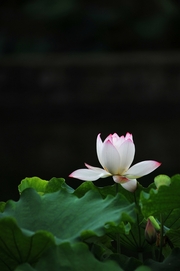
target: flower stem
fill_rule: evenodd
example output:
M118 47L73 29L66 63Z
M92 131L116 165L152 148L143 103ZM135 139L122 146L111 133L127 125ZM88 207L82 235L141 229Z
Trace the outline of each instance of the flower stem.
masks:
M118 194L119 190L119 184L118 183L114 184L116 185L116 196Z
M138 210L137 215L137 219L138 235L138 242L137 246L138 254L138 258L143 264L143 257L142 246L141 233L140 224L140 220L139 215L140 209L137 202L136 195L136 190L134 193L134 200L137 210Z
M118 233L116 234L117 242L117 253L120 254L121 252L121 247L120 238L120 234Z
M139 227L140 224L139 215L137 212L137 222L138 230L139 244L138 245L140 249L141 247L141 236L140 225ZM139 212L139 208L137 204L136 195L134 191L134 199L136 206Z
M160 230L160 247L158 259L159 263L161 260L162 255L163 241L163 218L161 213L160 215L160 221L161 225Z
M143 253L142 252L138 252L138 258L143 264Z
M152 259L155 261L156 260L155 247L153 244L152 249Z
M117 249L117 253L120 254L121 252L120 236L120 235L118 232L116 235ZM118 194L119 190L119 185L120 184L116 183L116 196Z

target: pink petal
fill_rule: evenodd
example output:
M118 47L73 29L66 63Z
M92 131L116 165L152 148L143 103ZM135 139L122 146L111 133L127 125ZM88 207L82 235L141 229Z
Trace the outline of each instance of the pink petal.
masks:
M107 171L113 175L117 175L119 171L120 159L118 151L116 149L110 141L108 140L109 141L105 142L102 150L103 162L103 166Z
M121 144L122 144L126 141L128 140L132 141L133 144L133 140L132 135L133 134L127 133L125 137L123 135L120 137L119 138L117 134L115 134L112 136L116 135L116 142L114 139L114 144L113 144L118 150L120 148Z
M68 176L74 178L75 178L86 181L94 181L100 178L104 178L110 176L110 174L106 171L100 168L91 167L94 169L79 169L73 172Z
M118 150L120 157L120 161L119 174L122 174L128 169L132 162L134 158L135 150L135 146L132 140L131 139L127 139L124 143L123 142Z
M160 166L162 164L156 161L150 160L149 161L145 161L138 163L133 166L128 170L126 172L124 175L125 176L128 178L132 179L137 178L139 178L150 173Z
M131 134L127 132L125 138L126 140L129 139L133 142L133 139L132 134Z
M111 134L109 134L104 141L104 143L108 141L111 141L109 142L113 143L113 135Z
M116 146L117 143L119 142L120 138L117 134L118 133L114 133L111 137L111 140L110 140L113 145Z
M131 192L134 192L136 190L137 186L137 180L135 179L128 179L122 176L113 176L113 180L117 183L120 183L123 187L125 189Z

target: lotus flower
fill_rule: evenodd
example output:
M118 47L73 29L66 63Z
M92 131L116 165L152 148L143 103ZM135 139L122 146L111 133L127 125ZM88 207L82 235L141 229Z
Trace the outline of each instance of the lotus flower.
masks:
M135 147L131 133L127 133L125 137L123 136L120 137L115 133L111 134L102 142L100 134L98 134L96 143L96 147L98 159L103 168L95 167L89 165L85 163L86 169L79 169L71 173L69 176L75 178L82 180L89 181L94 181L100 178L105 178L109 176L113 176L113 180L117 183L119 183L127 190L132 192L136 190L137 185L137 181L136 179L148 174L154 170L162 164L158 162L151 160L141 162L134 165L130 167L133 161L135 153Z

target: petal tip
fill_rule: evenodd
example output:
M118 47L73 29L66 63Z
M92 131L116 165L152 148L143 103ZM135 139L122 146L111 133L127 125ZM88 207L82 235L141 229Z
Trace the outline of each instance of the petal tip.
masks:
M125 138L125 139L129 139L133 141L133 137L131 133L127 132Z
M153 161L155 166L155 169L159 167L159 165L160 167L162 163L157 161Z
M72 173L67 176L73 178L73 173Z

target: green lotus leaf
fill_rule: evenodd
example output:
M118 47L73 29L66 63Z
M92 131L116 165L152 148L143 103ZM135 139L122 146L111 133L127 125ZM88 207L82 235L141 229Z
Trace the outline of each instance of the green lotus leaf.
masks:
M72 193L75 190L66 184L64 179L62 178L56 178L54 177L49 180L50 181L42 180L41 178L37 177L28 177L24 179L23 179L18 187L19 192L22 193L22 191L23 191L28 188L32 188L36 190L40 195L42 195L46 193L55 192L59 190L64 189Z
M158 188L163 185L169 186L171 182L171 178L169 176L162 174L157 176L156 176L154 180L154 182L157 188Z
M162 185L157 189L152 188L148 193L143 191L141 192L140 199L140 204L142 211L143 215L147 218L152 215L153 216L159 216L159 214L163 214L165 218L169 212L170 212L175 209L180 209L180 200L179 202L180 196L180 175L176 175L171 178L171 182L169 186L165 185Z
M146 252L151 250L152 249L145 239L145 230L146 222L142 213L139 205L139 201L140 195L142 191L148 193L152 187L156 186L153 184L146 188L142 186L142 185L138 183L137 190L133 193L132 193L126 190L120 185L119 186L118 191L119 189L119 193L121 193L127 198L129 202L133 203L134 201L136 208L136 213L137 219L136 223L131 224L129 225L130 227L128 232L127 230L128 224L126 224L126 230L123 235L123 232L121 232L120 237L120 241L122 249L122 250L125 249L126 253L128 249L128 255L136 255L138 258L138 254L137 251L142 252ZM132 254L129 253L132 252Z
M172 251L172 253L162 262L157 262L152 260L148 260L148 261L144 263L149 266L153 271L171 271L180 270L180 249L178 248L177 248Z
M87 181L89 182L83 182L74 192L75 195L79 197L82 197L83 196L90 190L98 191L104 199L107 195L111 195L115 196L116 194L116 184L111 185L102 187L99 187L95 186L93 182Z
M73 244L67 243L60 244L62 245L52 247L45 252L34 267L34 270L26 264L20 265L22 266L17 267L15 271L57 271L61 270L62 271L78 271L83 270L90 271L94 270L95 271L103 270L104 271L123 271L115 261L109 260L102 262L98 261L89 250L87 245L80 243Z
M133 271L155 271L153 270L149 267L142 265L144 266L140 266L136 269ZM30 271L30 270L29 269L29 271ZM128 270L127 269L127 271L128 271ZM129 271L130 271L130 270L129 269Z
M17 271L38 271L34 269L31 265L27 263L24 263L20 265L14 270Z
M135 258L126 256L126 255L115 253L117 254L114 254L110 255L109 259L114 260L118 263L119 263L120 267L124 270L126 271L130 271L137 270L135 269L142 265L142 262L138 260ZM146 269L143 270L146 271Z
M0 202L0 212L3 212L6 204L5 202Z
M106 232L106 228L109 224L113 223L118 226L122 222L135 222L136 216L134 208L134 203L130 204L123 195L119 194L115 197L107 196L104 200L98 192L90 190L81 198L78 198L73 194L65 190L60 190L56 192L39 195L33 188L28 188L23 191L20 197L19 201L15 202L11 200L7 202L4 212L0 213L0 217L14 217L16 220L19 227L34 232L41 230L49 231L54 235L61 240L75 240L81 237L82 232L88 231L92 231L94 235L103 236Z
M173 229L170 229L166 234L166 235L169 239L171 243L172 243L174 247L179 247L180 249L180 228L176 229L177 230Z
M42 194L45 193L46 188L47 184L47 181L35 176L36 177L30 177L30 178L28 177L22 180L18 187L19 192L22 193L25 189L29 188L33 188L38 192Z
M5 217L0 219L0 270L5 271L13 270L19 263L28 262L31 264L37 263L36 262L44 251L55 243L54 237L51 233L43 231L38 231L34 233L22 230L18 226L14 218L9 217Z
M180 196L180 175L176 175L171 178L171 182L168 181L168 186L165 184L161 184L158 189L151 189L148 193L142 192L140 198L140 204L142 209L142 213L143 213L145 217L153 216L160 221L160 216L163 223L164 228L164 232L169 239L172 247L180 246L180 239L179 235L180 225L180 204L179 200ZM166 254L167 247L163 249L163 254Z

